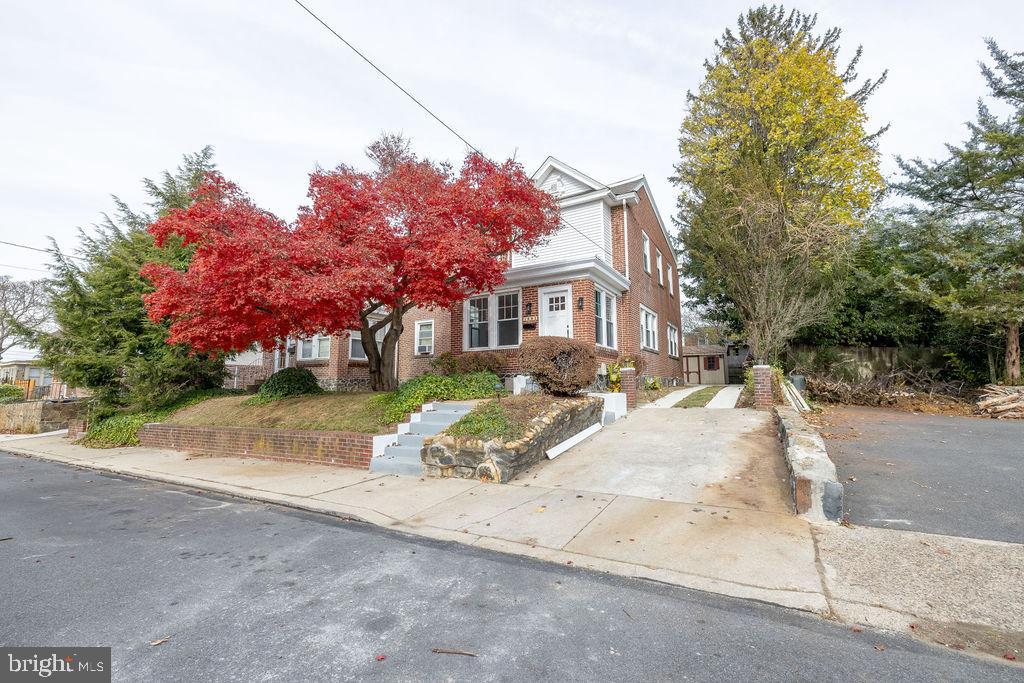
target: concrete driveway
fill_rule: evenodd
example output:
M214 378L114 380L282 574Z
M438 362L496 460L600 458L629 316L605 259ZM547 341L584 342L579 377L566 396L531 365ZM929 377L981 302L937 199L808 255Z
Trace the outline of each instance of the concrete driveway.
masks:
M1024 514L1020 507L1020 472L1024 462L1024 424L1018 421L916 414L879 408L847 407L833 409L823 418L822 431L830 455L845 486L845 502L851 523L1016 543L1024 543Z

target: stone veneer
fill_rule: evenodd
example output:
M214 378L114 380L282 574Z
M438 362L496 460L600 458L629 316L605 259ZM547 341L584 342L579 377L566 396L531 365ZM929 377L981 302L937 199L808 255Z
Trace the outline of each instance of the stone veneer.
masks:
M486 442L472 437L456 437L440 434L426 439L422 453L424 474L431 477L478 479L485 482L506 483L523 471L546 457L546 451L602 420L603 400L596 398L567 398L555 402L547 412L531 421L522 437L508 443L496 438Z
M84 404L80 402L30 401L0 405L0 432L32 434L59 430L68 427L69 421L75 419L83 410Z

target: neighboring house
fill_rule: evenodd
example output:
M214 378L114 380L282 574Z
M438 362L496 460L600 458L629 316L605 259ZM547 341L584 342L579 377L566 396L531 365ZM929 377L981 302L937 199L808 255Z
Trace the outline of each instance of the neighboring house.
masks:
M730 383L726 360L728 349L725 345L705 344L700 344L697 334L684 334L684 343L681 350L684 379L687 384L694 384L717 385Z
M530 254L512 253L504 284L491 292L481 292L448 309L413 309L405 315L398 353L398 376L401 381L428 371L432 360L442 353L467 354L493 350L506 356L505 375L519 374L518 348L524 339L538 335L571 337L594 345L602 369L625 356L641 357L646 375L670 384L683 382L677 264L667 228L662 221L645 176L640 175L606 185L550 156L533 175L534 182L559 200L564 225ZM327 389L366 387L369 378L366 362L357 333L292 341L284 352L262 354L263 367L268 373L285 366L309 367Z
M17 380L33 380L37 387L49 386L52 382L53 374L51 370L40 365L38 360L13 360L0 363L0 383L13 383Z

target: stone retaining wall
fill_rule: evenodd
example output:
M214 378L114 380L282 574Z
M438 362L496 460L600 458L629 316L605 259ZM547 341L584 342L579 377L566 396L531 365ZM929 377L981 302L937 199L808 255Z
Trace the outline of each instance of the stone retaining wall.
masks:
M498 483L507 483L522 471L546 457L546 451L587 428L602 422L603 400L596 398L567 398L553 404L548 412L532 420L522 438L507 443L497 439L485 442L471 437L452 437L443 434L426 438L422 453L423 468L427 476L437 477L472 478Z
M0 433L21 433L30 434L50 432L66 428L70 420L78 416L83 407L81 403L75 402L30 401L26 402L0 405Z
M373 447L373 435L369 434L332 431L287 430L179 425L168 423L147 423L139 431L140 444L149 447L174 449L200 455L227 457L242 457L332 465L368 469Z
M786 407L775 407L774 412L778 422L779 433L790 474L791 489L797 513L812 522L835 521L841 519L843 512L843 485L839 482L834 464L828 456L823 439L818 432L805 421L796 410Z

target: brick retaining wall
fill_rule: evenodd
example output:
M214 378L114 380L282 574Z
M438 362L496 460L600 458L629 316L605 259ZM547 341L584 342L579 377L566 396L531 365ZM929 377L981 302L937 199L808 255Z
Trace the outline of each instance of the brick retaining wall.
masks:
M174 449L202 455L226 457L245 457L285 461L324 464L367 469L372 455L373 435L369 434L332 431L283 430L228 427L191 426L166 423L146 423L139 432L139 439L142 446Z

